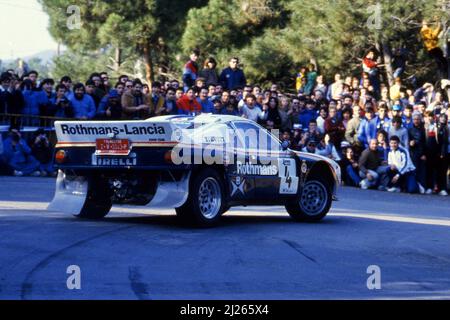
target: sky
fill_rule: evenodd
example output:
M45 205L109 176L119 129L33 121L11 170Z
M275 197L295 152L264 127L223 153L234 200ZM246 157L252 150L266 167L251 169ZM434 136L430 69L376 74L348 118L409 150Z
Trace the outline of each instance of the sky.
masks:
M57 45L50 35L47 29L49 23L49 19L47 13L43 12L41 6L37 0L0 0L0 59L6 60L29 56L45 50L56 50Z

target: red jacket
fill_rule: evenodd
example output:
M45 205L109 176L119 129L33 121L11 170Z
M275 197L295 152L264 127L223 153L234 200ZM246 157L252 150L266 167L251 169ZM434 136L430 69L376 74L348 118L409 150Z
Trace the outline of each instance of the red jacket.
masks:
M195 112L196 114L200 114L202 110L202 108L198 101L194 98L192 101L185 95L178 99L177 104L178 113L181 114L187 114Z

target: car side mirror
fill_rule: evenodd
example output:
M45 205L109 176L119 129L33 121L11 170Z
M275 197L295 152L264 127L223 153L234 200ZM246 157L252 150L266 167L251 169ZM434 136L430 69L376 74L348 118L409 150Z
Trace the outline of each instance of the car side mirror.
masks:
M290 146L290 141L283 141L281 145L283 151L287 151Z

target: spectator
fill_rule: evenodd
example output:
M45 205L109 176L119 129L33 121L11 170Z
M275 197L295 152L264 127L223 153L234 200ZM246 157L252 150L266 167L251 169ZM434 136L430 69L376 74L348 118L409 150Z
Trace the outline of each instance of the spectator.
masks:
M377 148L379 155L379 156L382 160L382 165L387 165L388 159L389 147L389 143L388 134L385 130L381 130L377 132Z
M191 89L188 89L185 95L180 98L177 102L177 106L178 112L179 114L192 115L199 115L202 111L202 107L197 100L195 96L195 93L193 88L189 88Z
M39 73L37 71L33 70L28 73L27 77L31 82L31 90L36 91L38 91L38 81Z
M358 139L358 134L361 122L363 120L361 108L359 105L356 105L352 107L352 118L348 123L345 134L345 140L349 142L353 147L357 147L361 145Z
M73 107L68 99L67 100L66 93L67 91L65 86L61 84L59 84L56 88L56 92L54 97L52 101L52 103L54 107L54 112L52 116L59 118L63 118L67 119L75 117L74 116L74 111Z
M329 134L324 134L326 135L323 135L317 147L317 154L324 156L337 162L341 162L341 158L338 153L336 148L331 142L331 140Z
M152 103L150 95L144 95L142 91L142 84L140 80L136 80L133 82L132 91L126 91L122 96L122 109L123 113L122 116L123 118L132 120L145 119L149 118L150 116L154 114L155 110L151 108Z
M3 140L0 134L0 176L3 175L12 175L13 173L12 169L8 166L5 160L3 142Z
M396 136L400 139L400 143L401 147L408 149L409 147L409 143L408 132L406 128L402 126L402 118L398 116L395 116L392 120L392 125L389 130L389 139L391 139L391 137Z
M408 130L409 148L411 159L416 169L416 175L417 179L421 186L425 186L426 184L426 134L422 119L421 113L416 111L413 115L413 126Z
M233 90L239 88L243 88L246 84L246 79L243 70L239 68L239 58L234 57L229 60L229 67L225 68L220 75L219 80L222 86L226 90Z
M189 61L185 64L183 71L183 77L182 75L184 89L185 93L189 88L193 87L198 76L198 71L199 71L197 63L197 61L200 55L200 51L196 49L195 49L191 51L191 52Z
M436 28L431 28L427 20L422 20L422 28L420 32L426 49L428 53L428 55L434 59L437 65L438 70L440 74L440 78L447 78L448 74L448 63L443 52L439 46L439 35L442 30L442 26L440 22L436 23Z
M328 108L326 107L321 107L319 110L319 115L316 120L318 128L321 134L325 134L325 122L328 117Z
M409 104L405 107L402 119L403 126L407 129L410 129L413 125L413 118L412 120L413 109L412 105L409 105Z
M394 81L395 81L393 85L390 88L390 99L393 100L398 100L401 98L400 93L400 92L402 88L402 83L401 79L397 77Z
M264 109L266 109L268 113L267 118L264 124L267 127L273 129L280 129L281 125L281 117L279 111L279 101L276 97L271 97L269 100L267 107Z
M318 72L316 71L316 67L314 64L310 64L308 68L309 71L307 72L306 79L306 84L303 89L303 93L306 95L311 95L316 84L316 81L318 76Z
M152 113L162 109L165 105L165 99L161 91L161 83L156 81L152 83L151 88L150 111L152 109ZM147 96L149 95L144 93L146 92L143 92L143 96Z
M44 79L41 83L40 88L42 93L41 96L39 106L39 114L42 116L47 116L45 117L52 116L56 111L55 107L53 103L53 102L55 98L55 95L53 91L53 87L55 83L53 79Z
M256 105L256 99L254 95L250 94L246 96L245 104L242 108L242 116L247 119L257 122L263 122L267 120L268 116L268 107L266 104L263 108L263 110Z
M349 186L358 187L361 181L359 170L359 164L356 158L353 148L350 145L343 150L344 157L342 161L342 166L343 180L345 185Z
M121 103L121 96L120 96L118 91L114 89L110 91L110 93L105 97L107 97L107 101L97 110L97 117L101 119L116 120L120 120L122 117L122 111L123 109Z
M378 114L375 119L376 119L376 131L383 130L388 132L391 125L391 121L389 117L388 118L387 110L388 112L387 105L384 103L380 103L378 109Z
M302 111L300 113L300 124L302 124L303 128L307 128L308 127L311 120L312 120L316 121L318 114L315 104L312 100L307 100L306 103L306 108Z
M156 115L159 116L174 114L178 113L176 102L177 101L176 96L176 89L172 87L169 87L166 92L166 94L165 105L161 108L156 110Z
M384 190L387 184L385 179L387 168L384 166L382 166L382 160L379 156L377 148L377 140L372 138L369 142L369 147L363 151L359 160L360 176L363 179L360 183L361 188L365 190L373 187L377 187L380 181L379 189Z
M110 90L108 94L103 97L99 105L97 113L100 117L103 117L104 115L105 110L106 112L108 102L111 92L115 91L115 93L117 93L119 97L119 101L121 102L121 99L123 94L125 90L125 84L119 82L115 85L114 89Z
M214 86L218 84L219 83L219 79L218 74L216 69L217 65L216 61L213 57L209 57L209 58L205 60L204 67L202 71L200 71L199 76L205 79L205 85L208 86Z
M46 176L56 176L56 172L53 167L53 149L44 130L39 128L35 133L31 144L32 154L34 158L38 160L40 164L39 168L41 176L45 177Z
M72 94L73 96L72 85L72 81L71 77L67 76L63 76L60 81L60 84L64 86L65 86L66 90L66 96L69 100Z
M90 96L94 102L95 106L96 110L97 109L99 105L102 98L94 92L96 92L96 89L94 81L90 79L91 80L86 81L85 86L85 88L86 94Z
M12 168L14 176L22 176L27 175L36 176L40 176L41 174L39 170L40 164L31 154L31 150L25 141L21 138L21 134L17 129L11 128L9 132L8 138L4 140L3 147L3 151L4 157L8 166Z
M415 175L415 168L406 149L400 146L400 138L394 135L390 137L390 149L388 157L388 163L389 167L387 171L387 175L389 178L389 182L387 191L392 192L401 192L402 186L409 193L419 193L419 187Z
M425 126L426 134L426 157L427 161L426 166L427 166L426 179L426 194L432 194L435 189L438 193L444 191L441 195L445 195L446 191L446 182L444 185L441 173L441 165L440 163L446 155L446 141L444 141L446 130L442 124L436 124L434 113L430 111L426 111L426 118Z
M73 97L69 100L73 106L75 118L81 120L93 119L96 114L96 109L94 101L91 96L86 94L85 85L79 83L74 86L74 93Z
M361 144L366 148L368 147L369 141L376 138L377 129L376 120L374 117L374 109L369 105L371 104L366 104L366 108L365 117L361 122L358 132L358 139Z
M54 117L64 119L69 119L74 118L75 114L74 109L70 101L66 97L62 97L55 105L55 112Z
M377 95L380 93L380 87L378 66L377 59L377 54L374 50L370 50L367 54L363 59L362 68L363 68L363 72L367 74L370 81L370 83L373 87L374 91Z
M345 133L345 128L341 120L339 120L337 113L337 109L334 107L330 107L329 110L329 116L326 120L324 125L325 133L326 133L330 136L330 140L331 142L334 146L338 146L340 149L341 142L343 141Z
M197 99L202 109L202 113L213 113L214 109L214 105L208 98L208 89L205 87L203 87L200 91L199 97Z
M213 105L213 109L211 113L217 115L225 114L224 113L225 109L223 107L220 98L216 98L211 101Z

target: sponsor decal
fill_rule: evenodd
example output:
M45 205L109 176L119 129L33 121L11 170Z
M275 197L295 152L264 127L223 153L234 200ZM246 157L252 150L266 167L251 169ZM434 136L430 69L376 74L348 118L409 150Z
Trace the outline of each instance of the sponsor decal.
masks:
M90 126L82 124L71 125L69 124L61 124L61 130L62 134L69 135L114 135L116 136L120 134L133 135L161 135L166 134L165 128L163 126L159 126L155 124L151 124L145 125L131 125L125 124L122 126L104 126L96 124L95 126Z
M239 177L236 177L234 181L232 180L231 180L233 191L232 189L231 197L233 197L236 193L240 192L243 195L245 195L245 180L238 176Z
M237 164L237 174L240 175L244 175L265 176L276 176L278 173L278 169L276 165L254 165L256 164L247 163L243 164L243 163L238 161Z
M304 174L306 174L308 170L308 168L307 164L305 160L303 160L302 163L301 168L301 172Z
M95 166L110 166L114 167L119 166L136 166L137 164L137 155L134 153L129 153L131 154L127 157L119 157L103 156L99 156L95 154L92 155L92 165Z

